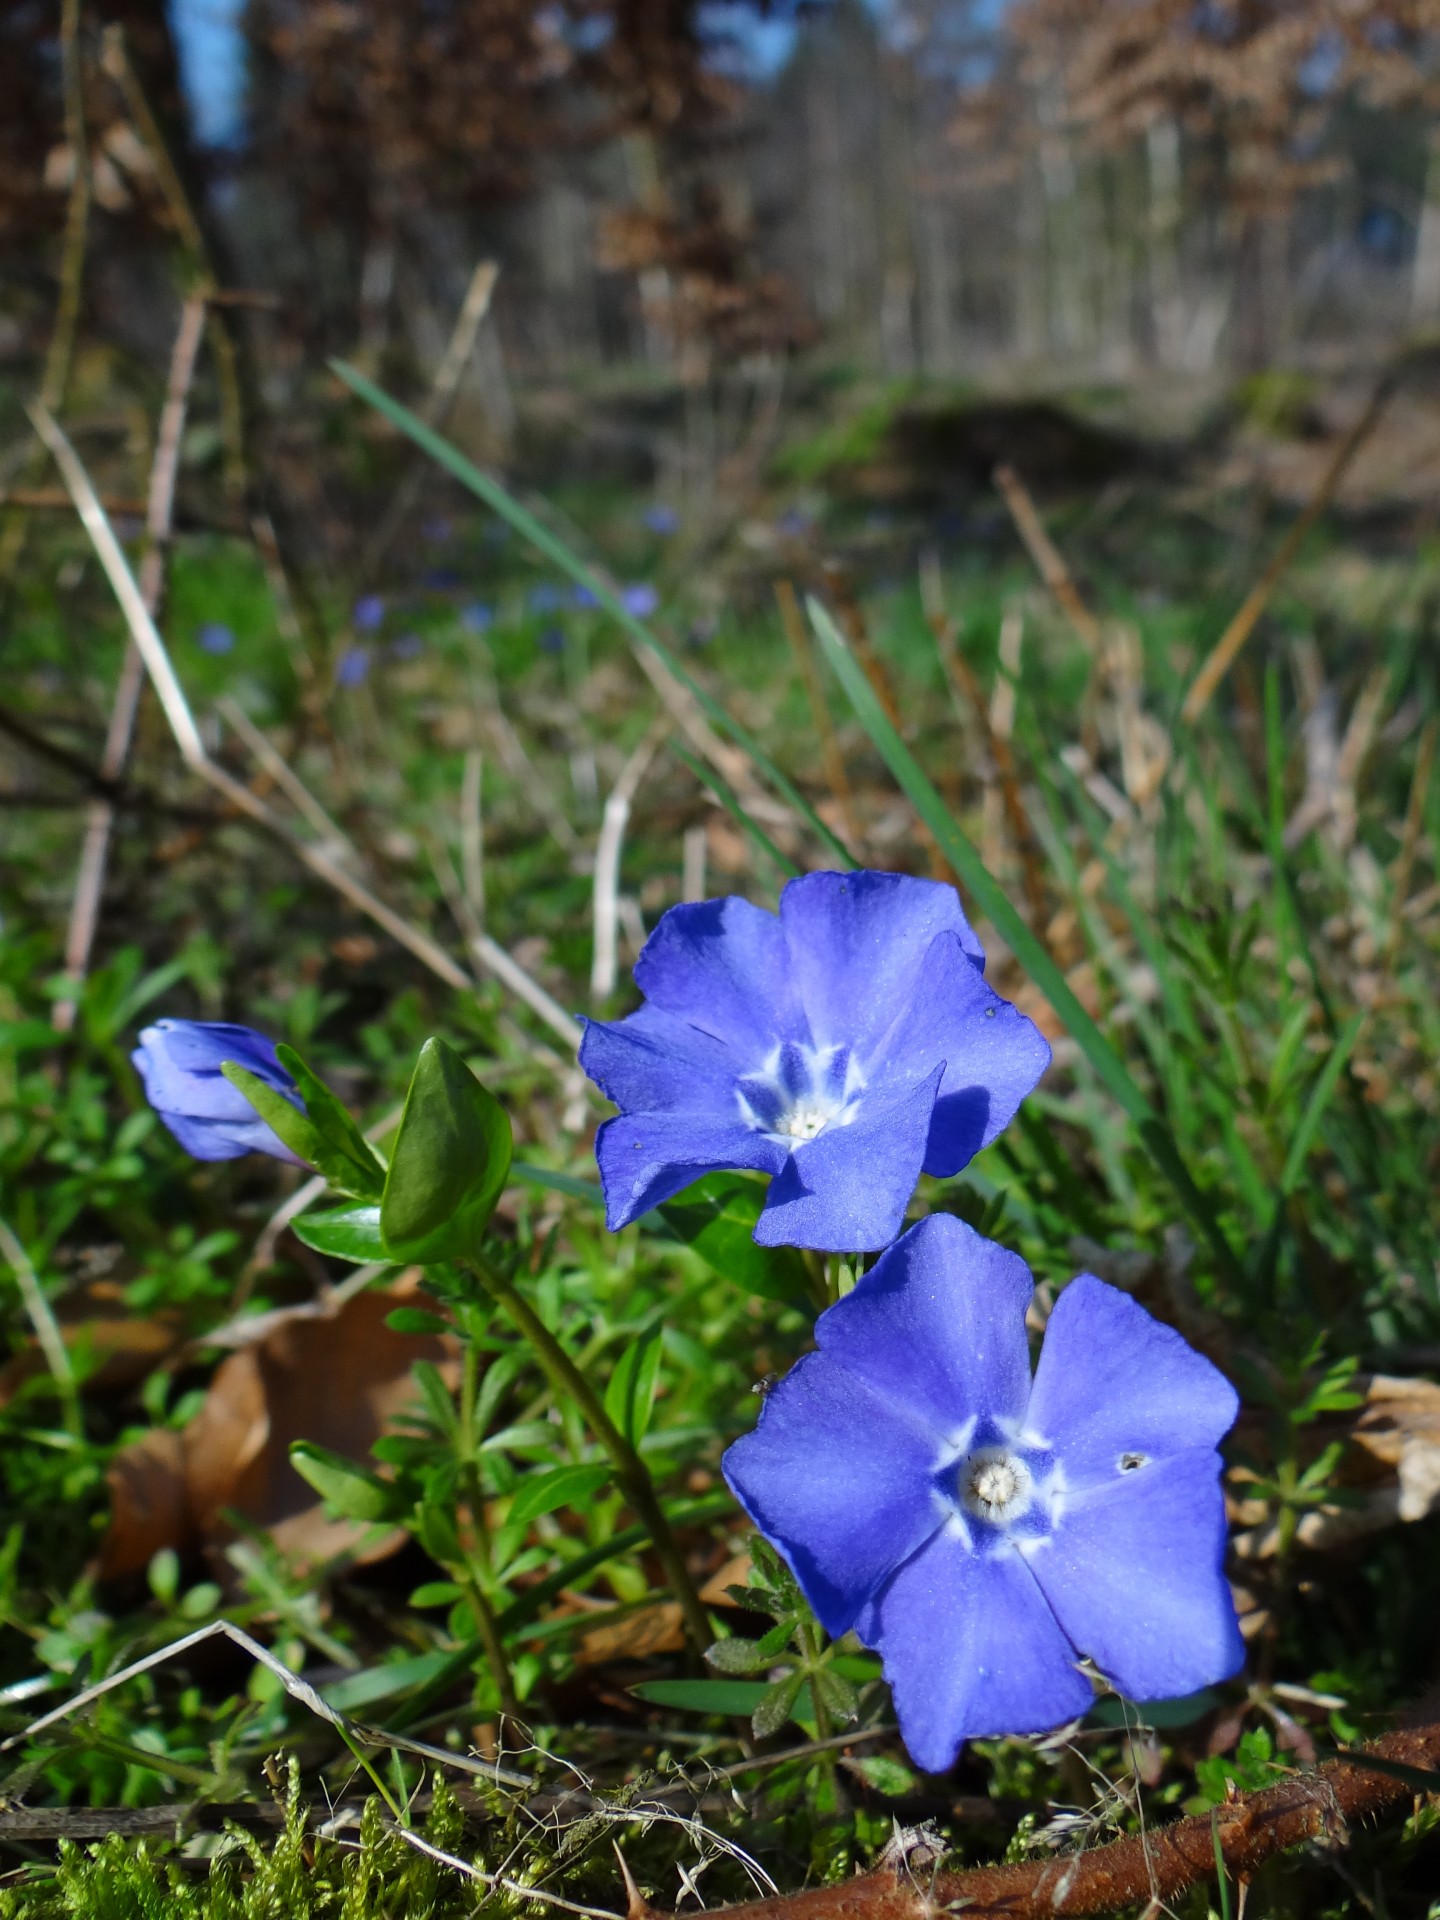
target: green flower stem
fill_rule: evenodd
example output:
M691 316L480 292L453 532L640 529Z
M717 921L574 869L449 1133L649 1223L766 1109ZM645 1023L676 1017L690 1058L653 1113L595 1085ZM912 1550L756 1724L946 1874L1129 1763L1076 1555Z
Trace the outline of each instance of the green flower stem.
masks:
M715 1638L704 1608L665 1516L648 1470L639 1454L610 1419L599 1396L514 1283L479 1255L467 1262L528 1343L556 1392L576 1406L614 1466L621 1487L640 1521L646 1526L674 1597L679 1602L688 1635L701 1655Z
M478 1381L478 1354L472 1339L465 1340L459 1425L460 1477L462 1490L482 1559L489 1562L489 1537L478 1463L474 1414ZM518 1715L519 1704L496 1615L485 1592L481 1570L468 1568L461 1571L461 1583L473 1615L503 1714Z

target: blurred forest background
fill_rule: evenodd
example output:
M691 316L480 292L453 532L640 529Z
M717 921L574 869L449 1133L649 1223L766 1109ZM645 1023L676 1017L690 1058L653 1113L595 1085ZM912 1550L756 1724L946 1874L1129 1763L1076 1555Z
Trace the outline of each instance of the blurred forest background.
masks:
M174 249L206 252L205 272L255 297L237 316L251 410L279 425L326 352L430 377L441 368L477 262L495 261L501 278L456 374L452 423L464 442L494 457L530 443L571 465L581 412L588 458L657 477L676 508L703 504L726 460L767 450L807 378L862 379L1028 389L1142 387L1153 424L1191 432L1228 383L1277 367L1327 376L1375 363L1399 341L1440 327L1440 77L1434 0L843 0L816 6L696 0L107 0L85 7L9 0L0 29L0 358L11 395L49 350L52 389L73 343L51 335L60 236L70 195L72 243L88 228L84 312L114 352L162 369L176 328ZM324 530L313 471L292 504ZM64 59L61 13L73 16L76 59ZM142 124L150 115L175 177Z

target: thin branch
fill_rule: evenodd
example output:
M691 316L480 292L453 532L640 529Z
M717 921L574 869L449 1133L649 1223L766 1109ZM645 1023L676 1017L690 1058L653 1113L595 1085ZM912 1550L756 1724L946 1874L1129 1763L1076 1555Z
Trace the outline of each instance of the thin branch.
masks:
M1431 1778L1440 1788L1440 1720L1429 1719L1261 1790L1240 1796L1211 1814L1193 1816L1077 1854L911 1878L902 1860L843 1883L721 1909L725 1920L931 1920L938 1912L963 1913L966 1920L1056 1920L1062 1916L1100 1916L1134 1904L1168 1902L1192 1886L1214 1880L1218 1855L1228 1875L1249 1878L1271 1857L1309 1840L1342 1845L1352 1826L1409 1803ZM646 1906L630 1920L663 1920L658 1910Z

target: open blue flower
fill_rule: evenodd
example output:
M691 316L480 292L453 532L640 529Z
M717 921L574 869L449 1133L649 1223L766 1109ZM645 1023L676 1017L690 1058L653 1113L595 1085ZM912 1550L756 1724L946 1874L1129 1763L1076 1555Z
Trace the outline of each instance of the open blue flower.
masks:
M616 1230L709 1171L746 1168L773 1175L755 1240L839 1251L878 1249L896 1237L919 1173L951 1176L1000 1133L1050 1061L1049 1048L1034 1024L984 984L984 955L952 888L902 874L814 872L786 884L777 917L735 896L673 908L662 917L634 968L646 1004L622 1022L588 1022L580 1057L584 1070L623 1111L600 1128L596 1148L611 1230Z
M1244 1659L1224 1569L1225 1519L1216 1446L1234 1420L1238 1398L1221 1373L1123 1292L1083 1274L1059 1295L1032 1383L1024 1319L1033 1288L1025 1262L948 1215L933 1215L905 1234L816 1326L817 1345L766 1398L758 1427L725 1453L726 1479L757 1527L787 1559L821 1623L832 1636L851 1630L881 1654L907 1749L926 1771L946 1771L965 1738L1040 1733L1086 1712L1094 1694L1077 1661L1087 1656L1119 1691L1136 1701L1184 1695L1231 1675Z
M184 1149L200 1160L223 1160L258 1151L297 1164L302 1164L221 1072L222 1063L234 1061L301 1106L293 1080L278 1061L274 1043L258 1031L236 1024L164 1019L143 1030L131 1058L141 1078L148 1101Z

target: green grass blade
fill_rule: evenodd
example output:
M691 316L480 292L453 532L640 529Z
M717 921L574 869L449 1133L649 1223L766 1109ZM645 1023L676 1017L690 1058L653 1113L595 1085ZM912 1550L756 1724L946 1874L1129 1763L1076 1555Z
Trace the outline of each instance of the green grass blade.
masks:
M1349 1060L1368 1015L1363 1010L1353 1017L1336 1040L1314 1085L1287 1155L1280 1183L1281 1194L1289 1196L1297 1186L1316 1133L1339 1079Z
M1026 925L891 724L861 668L825 608L811 598L808 609L823 652L876 748L959 878L1050 1003L1104 1087L1132 1120L1153 1161L1173 1186L1183 1206L1209 1242L1229 1280L1244 1286L1243 1270L1210 1205L1192 1177L1169 1130L1079 1000L1040 939Z
M588 590L633 640L651 650L696 699L708 718L735 741L791 807L804 817L846 871L857 865L848 849L750 733L686 669L670 649L636 616L629 611L611 587L501 484L363 374L343 361L331 360L331 369L356 395L377 410L442 467L504 519L526 540L574 581Z

